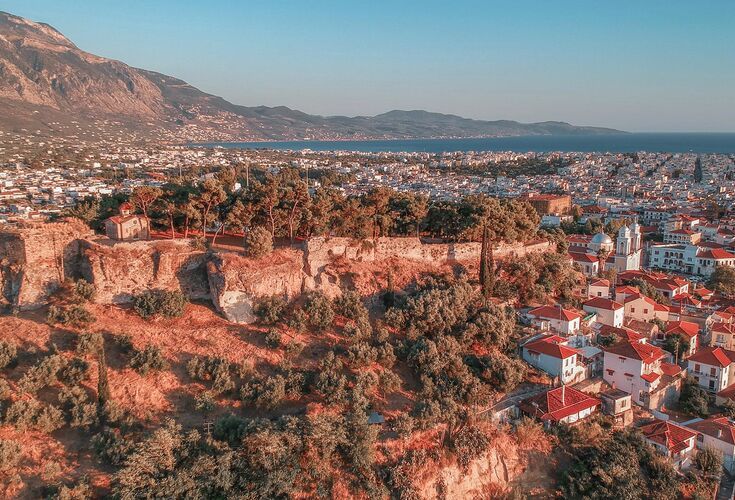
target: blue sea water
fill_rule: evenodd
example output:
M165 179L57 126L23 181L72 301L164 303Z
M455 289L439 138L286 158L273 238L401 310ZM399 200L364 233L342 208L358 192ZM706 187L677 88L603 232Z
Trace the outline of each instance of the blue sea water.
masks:
M529 136L465 139L431 139L348 141L295 141L208 143L200 146L249 149L262 148L284 150L295 150L310 149L316 151L329 151L334 150L372 152L428 152L433 153L463 151L570 152L609 152L613 153L632 152L654 152L735 153L735 133L620 133L622 134Z

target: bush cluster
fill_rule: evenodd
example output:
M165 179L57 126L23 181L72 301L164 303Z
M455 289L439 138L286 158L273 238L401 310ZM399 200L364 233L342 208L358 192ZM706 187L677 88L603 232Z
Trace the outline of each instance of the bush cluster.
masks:
M183 313L187 300L185 296L181 291L175 290L157 290L147 290L135 296L133 300L133 305L134 309L141 317L146 318L161 316L169 318L180 317Z
M318 291L313 291L307 294L304 309L309 321L310 325L315 328L324 329L328 328L332 324L334 317L334 312L331 300L323 293Z
M187 372L192 379L203 381L212 381L212 391L217 394L228 392L235 388L235 384L232 378L230 363L223 358L215 357L193 357L187 364Z
M273 251L273 238L271 233L267 229L258 226L251 229L245 233L243 244L245 255L251 258L259 258L264 256Z
M10 366L15 362L17 354L17 348L14 344L4 340L0 340L0 370Z
M95 322L95 316L80 304L72 304L70 305L53 305L49 307L47 318L48 323L52 325L59 324L80 327Z
M130 360L129 366L142 375L145 375L151 371L159 371L165 369L168 365L159 348L152 345L148 345L142 350L136 350Z
M274 324L281 321L282 317L287 305L286 301L281 295L272 295L260 299L254 307L254 312L263 324Z

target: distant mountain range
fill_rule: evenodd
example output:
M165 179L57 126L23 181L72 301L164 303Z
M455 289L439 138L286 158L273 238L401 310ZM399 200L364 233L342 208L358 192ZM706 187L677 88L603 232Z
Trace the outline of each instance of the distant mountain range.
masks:
M521 123L507 120L483 121L424 111L392 111L372 117L315 116L285 107L247 107L233 104L222 98L205 93L183 81L163 74L131 67L121 62L93 55L81 50L53 27L0 11L0 130L37 133L46 136L87 136L100 138L100 131L115 130L141 139L158 137L173 140L200 141L236 140L360 139L457 138L533 135L617 133L614 129L576 126L561 122Z

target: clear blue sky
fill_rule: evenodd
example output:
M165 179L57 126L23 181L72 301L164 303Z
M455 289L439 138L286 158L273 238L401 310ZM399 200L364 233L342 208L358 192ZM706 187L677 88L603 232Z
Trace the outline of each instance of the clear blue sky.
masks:
M735 131L735 0L541 0L473 1L345 0L243 1L231 0L3 0L0 9L55 26L84 50L184 79L203 90L243 105L284 105L315 114L374 114L394 109L424 109L483 119L513 119L521 121L564 120L575 124L608 126L633 131Z

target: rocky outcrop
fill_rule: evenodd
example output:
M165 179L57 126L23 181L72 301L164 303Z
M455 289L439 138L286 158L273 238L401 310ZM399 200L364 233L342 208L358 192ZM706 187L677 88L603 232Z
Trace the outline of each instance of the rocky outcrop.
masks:
M292 299L301 293L305 276L303 272L303 254L302 250L288 249L274 252L260 259L249 259L233 253L216 254L208 264L207 271L211 296L216 309L230 321L238 323L252 323L255 319L253 308L258 299L266 296L279 295L287 299Z
M102 303L123 303L131 301L134 295L148 289L181 290L189 299L201 299L209 297L209 288L206 270L207 254L203 251L193 249L189 241L181 240L118 242L114 243L106 239L95 240L85 240L80 243L82 254L80 265L80 275L96 287L95 301Z
M54 223L30 223L0 232L0 284L2 291L2 302L7 306L24 310L43 306L49 298L61 285L66 278L77 278L78 262L81 257L80 240L92 236L91 231L81 221L67 220Z

